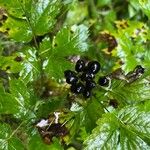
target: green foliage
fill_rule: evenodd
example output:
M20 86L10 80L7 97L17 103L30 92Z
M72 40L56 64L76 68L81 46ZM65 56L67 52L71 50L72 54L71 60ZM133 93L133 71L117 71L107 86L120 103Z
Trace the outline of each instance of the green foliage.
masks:
M5 150L35 150L73 150L77 149L94 150L114 150L118 149L123 150L150 150L150 71L149 67L150 61L150 54L149 50L150 46L149 38L150 30L149 25L150 9L150 2L147 0L131 0L127 1L121 0L100 0L96 1L92 0L82 1L70 0L0 0L0 102L0 149ZM75 63L79 58L83 59L87 62L93 60L99 61L101 65L101 71L95 76L96 87L93 89L91 98L85 99L80 95L76 95L70 92L70 87L64 80L64 70L74 70ZM99 77L105 75L110 78L110 85L106 87L97 84ZM140 64L144 69L144 73L139 73L135 67Z
M97 149L114 149L112 150L118 149L122 149L120 150L127 149L146 149L144 150L149 149L149 144L150 140L148 136L146 141L143 137L149 135L150 127L150 122L149 118L150 112L145 113L144 111L139 111L137 107L130 107L126 108L126 107L119 111L112 113L108 113L104 115L101 119L99 119L97 123L98 125L94 130L93 132L84 143L88 146L84 149L90 150Z

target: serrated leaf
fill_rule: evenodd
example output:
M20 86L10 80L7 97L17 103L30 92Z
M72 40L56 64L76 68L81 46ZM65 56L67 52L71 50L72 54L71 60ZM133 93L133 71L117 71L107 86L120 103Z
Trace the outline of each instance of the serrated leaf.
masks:
M22 63L23 68L22 69L20 72L20 79L21 79L26 83L30 82L28 81L33 81L35 78L36 80L39 75L40 77L40 61L37 59L36 54L37 53L36 49L28 46L25 47L21 50L24 52L20 54L23 56L24 60Z
M135 107L129 107L125 109L121 109L123 110L119 111L118 115L119 119L121 119L122 122L128 126L128 128L132 129L132 131L136 131L135 132L144 134L146 136L150 135L150 112L145 112Z
M133 150L137 149L138 150L145 150L150 149L150 145L147 142L142 136L143 134L148 136L149 141L150 140L148 134L149 136L150 128L150 112L139 111L138 107L127 107L129 108L124 108L118 112L114 113L108 113L104 115L101 119L99 119L97 123L98 125L94 130L92 134L91 134L84 143L88 146L84 149L87 150L96 150L94 149L101 150L111 150L109 149L116 150L124 150L128 149Z
M115 99L119 101L119 103L121 103L124 105L122 106L129 104L136 104L146 100L149 100L150 98L150 94L149 92L150 88L147 81L143 79L135 81L133 83L129 84L125 83L127 82L120 81L116 81L112 82L112 93L110 90L110 95Z
M60 0L51 1L47 1L43 0L37 2L37 1L18 0L12 1L14 0L8 0L7 2L3 1L0 1L1 5L7 9L10 14L8 14L8 18L0 29L0 31L4 32L8 32L9 37L19 42L27 42L31 41L32 38L38 35L42 35L50 31L53 27L56 21L55 17L59 14L61 7L62 4Z
M7 32L10 38L12 38L18 42L28 42L32 39L33 35L32 31L30 27L26 21L26 19L19 19L11 17L8 17L8 18L4 24L0 29L0 31L5 32Z
M11 94L5 92L3 88L1 86L0 89L0 114L14 114L19 112L20 103L16 98L15 100L15 96L14 98Z
M13 150L11 149L20 150L24 150L24 147L22 143L19 139L14 137L12 134L12 132L9 126L5 124L0 124L0 149L5 150Z
M49 56L47 64L45 68L45 71L57 79L63 78L62 77L63 73L66 68L71 68L72 64L66 58L72 55L78 55L83 54L83 52L87 50L88 46L86 42L88 35L88 31L86 26L82 25L78 26L74 26L72 30L75 32L71 33L70 30L72 29L64 27L62 30L58 32L54 40L53 41L53 45L50 56Z
M59 0L48 1L44 0L41 0L37 2L36 1L32 1L31 10L31 15L30 20L33 28L36 35L42 35L50 31L51 29L54 25L56 21L55 17L59 14L61 6L61 1Z

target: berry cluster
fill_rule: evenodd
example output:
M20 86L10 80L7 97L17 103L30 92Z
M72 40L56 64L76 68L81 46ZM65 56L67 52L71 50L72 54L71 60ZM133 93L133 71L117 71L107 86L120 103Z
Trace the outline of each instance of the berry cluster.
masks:
M80 60L77 61L75 67L75 72L70 70L66 70L64 73L66 80L67 83L70 84L71 84L71 92L75 93L76 94L82 94L85 98L89 98L91 96L91 92L92 90L96 85L95 81L93 80L95 77L95 73L96 75L99 71L101 67L99 62L95 61L92 61L87 64L86 65L85 61L80 59ZM103 77L99 79L99 84L102 85L106 85L108 81L107 82L107 78Z

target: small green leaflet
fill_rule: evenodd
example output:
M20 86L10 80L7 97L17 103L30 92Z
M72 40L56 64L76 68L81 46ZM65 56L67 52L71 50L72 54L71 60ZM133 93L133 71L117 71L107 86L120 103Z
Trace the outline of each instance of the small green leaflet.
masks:
M97 121L98 126L93 130L93 132L87 139L84 143L86 144L85 150L128 150L126 149L135 150L146 150L150 149L150 144L149 146L150 138L146 136L150 134L150 112L145 112L141 110L137 107L127 107L115 113L110 113L104 114L102 118ZM146 141L144 137L146 137Z

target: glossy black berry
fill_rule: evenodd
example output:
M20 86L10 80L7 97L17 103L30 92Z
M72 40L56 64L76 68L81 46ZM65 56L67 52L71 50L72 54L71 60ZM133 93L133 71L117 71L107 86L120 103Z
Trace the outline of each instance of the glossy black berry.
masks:
M83 96L86 98L89 98L91 95L91 91L90 90L86 90L83 92Z
M71 92L76 93L74 94L79 94L84 92L85 88L83 84L80 82L76 84L73 84L71 87Z
M93 73L88 72L84 72L80 77L82 81L92 80L95 76Z
M85 62L84 61L80 59L81 60L78 60L75 66L75 70L78 72L82 72L84 70L85 66Z
M90 90L94 88L96 85L96 83L94 81L90 80L85 82L87 83L85 84L86 88L86 89Z
M66 82L69 84L74 84L78 82L78 77L74 76L76 75L71 75L68 77L66 77Z
M105 76L101 77L100 77L98 81L98 84L102 86L108 86L109 84L109 79Z
M92 61L88 63L88 71L94 74L98 73L98 72L100 69L100 63L96 61Z
M67 79L67 77L75 76L75 72L74 72L70 70L66 70L65 72L64 70L64 75Z
M141 65L137 65L135 69L135 72L138 74L143 74L145 70Z

